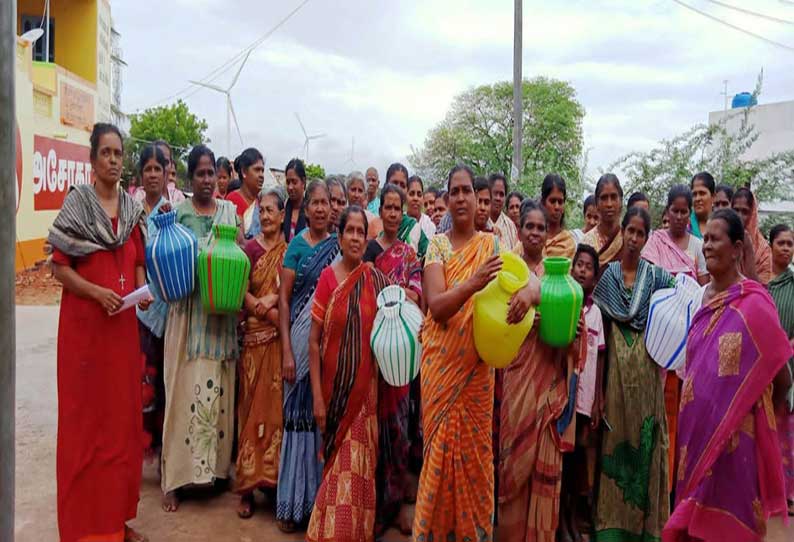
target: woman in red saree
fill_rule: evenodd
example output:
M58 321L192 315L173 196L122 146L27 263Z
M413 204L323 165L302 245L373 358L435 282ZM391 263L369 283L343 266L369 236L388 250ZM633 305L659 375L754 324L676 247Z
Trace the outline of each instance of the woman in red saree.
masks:
M403 503L415 502L416 484L421 467L421 435L419 407L420 396L418 379L405 386L399 387L391 386L381 377L378 384L379 453L377 475L377 509L376 532L381 533L395 522L403 534L410 534L413 518L407 506L403 515ZM370 262L387 277L390 283L402 286L409 300L421 306L421 286L422 270L421 263L410 245L398 239L397 234L402 219L405 194L396 186L388 183L381 192L379 212L383 233L369 242L363 258L365 262Z
M495 235L476 231L474 223L476 201L473 172L466 166L458 165L451 170L448 178L449 210L453 225L450 231L431 240L425 263L423 290L429 310L422 329L423 345L421 375L424 460L420 477L413 531L413 540L426 542L432 540L493 540L494 472L492 443L494 387L493 369L482 362L474 346L473 333L473 294L481 290L495 277L501 266ZM513 296L508 316L508 323L519 322L539 296L537 284L533 283Z
M744 252L739 262L739 271L745 276L766 285L772 278L772 258L770 246L759 227L759 222L757 202L751 190L743 187L736 190L732 199L732 209L739 215L745 229Z
M63 285L58 338L58 425L57 448L58 523L61 542L141 542L146 539L124 523L136 517L143 457L143 441L141 376L143 369L135 310L114 313L122 307L122 297L145 284L143 237L143 208L119 188L123 151L121 133L110 124L96 124L91 135L90 157L96 183L72 187L50 230L48 241L53 247L52 259L55 276ZM150 302L143 302L140 308L146 310Z
M388 283L384 275L362 260L366 244L367 222L364 211L356 205L343 211L340 221L340 242L342 259L325 268L320 276L312 307L312 321L309 339L310 373L315 418L323 437L322 455L325 461L322 481L318 490L307 533L308 541L365 542L374 541L376 495L375 480L378 446L378 424L377 413L378 371L369 340L377 308L376 296Z
M503 370L503 396L511 399L501 402L499 435L498 490L499 513L498 540L509 542L537 541L554 542L558 526L563 452L573 451L575 394L569 394L571 380L575 391L579 364L585 360L586 341L576 340L568 350L550 347L540 340L537 321L523 343L515 360ZM531 201L525 207L520 224L519 237L524 247L524 261L532 269L541 255L546 241L546 213Z
M767 519L772 515L785 515L786 505L782 465L773 409L772 389L787 389L791 379L785 365L792 353L788 338L778 322L776 308L770 296L760 284L741 276L737 263L743 253L744 227L733 210L722 209L715 212L706 225L704 251L712 281L705 289L702 306L693 319L687 342L686 376L682 392L677 444L679 448L675 510L664 528L662 537L665 542L679 542L701 540L727 542L762 541L765 535Z
M239 448L236 465L235 490L242 496L237 514L244 519L250 518L254 510L254 489L266 490L274 497L277 484L283 426L282 403L283 390L281 364L282 351L278 328L278 299L279 275L287 247L281 230L284 217L284 200L278 191L272 190L258 197L260 232L243 247L251 262L250 280L244 303L247 314L239 372L238 421L238 436Z

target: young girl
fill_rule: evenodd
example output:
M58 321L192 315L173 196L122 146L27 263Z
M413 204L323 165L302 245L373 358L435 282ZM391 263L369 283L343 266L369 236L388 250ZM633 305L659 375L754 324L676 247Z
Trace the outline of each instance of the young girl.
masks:
M602 319L600 310L592 301L592 294L599 271L598 255L590 245L579 245L574 256L571 274L584 290L585 300L583 309L587 332L587 346L586 361L578 382L577 401L576 446L573 454L564 454L563 483L560 529L562 541L582 540L577 524L582 523L592 526L592 497L598 448L598 429L604 409L603 394L603 376L605 343ZM586 508L577 514L577 502L584 496L587 501Z

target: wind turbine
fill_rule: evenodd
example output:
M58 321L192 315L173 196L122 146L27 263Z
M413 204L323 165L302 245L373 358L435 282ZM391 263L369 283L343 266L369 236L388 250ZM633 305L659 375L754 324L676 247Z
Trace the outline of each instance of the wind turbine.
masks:
M305 138L304 149L305 162L308 163L309 161L309 141L322 138L327 135L324 133L309 136L297 112L295 112L295 116L300 126Z
M352 137L351 146L351 151L347 161L346 161L344 165L346 166L350 163L351 169L356 167L355 156L355 139L356 138Z
M207 88L226 95L227 109L227 138L227 156L232 160L231 139L231 122L233 120L241 146L244 144L240 129L233 106L231 96L231 92L236 84L243 69L252 51L249 51L243 59L228 88L224 88L207 82L195 81L191 80L190 83L199 86Z

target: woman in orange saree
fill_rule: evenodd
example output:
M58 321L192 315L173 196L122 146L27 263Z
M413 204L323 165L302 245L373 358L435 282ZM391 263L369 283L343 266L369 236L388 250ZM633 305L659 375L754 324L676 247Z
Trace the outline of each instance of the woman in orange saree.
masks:
M377 308L376 297L388 283L385 276L362 259L366 244L367 222L365 212L359 206L352 206L342 213L340 223L341 260L324 269L320 276L312 308L312 322L309 340L310 358L310 371L315 419L323 435L322 453L325 459L322 481L318 490L307 533L308 541L363 542L374 541L376 496L375 482L378 447L378 424L377 413L378 371L369 340Z
M773 408L773 392L785 391L792 381L786 363L793 353L787 335L780 325L773 300L761 285L740 275L737 263L743 253L744 227L736 213L726 208L713 212L705 228L704 252L712 282L704 289L703 304L694 317L687 339L686 377L682 392L677 444L679 448L677 473L676 506L662 533L663 542L715 541L726 542L761 542L765 537L767 519L773 515L785 515L786 505L782 463Z
M743 187L736 190L732 199L732 208L739 216L745 228L744 251L743 257L739 261L739 271L745 276L766 285L772 278L772 256L770 246L759 227L759 222L757 202L751 190Z
M275 489L277 484L283 422L282 401L281 346L278 329L278 277L287 247L281 229L284 218L284 200L278 191L271 191L258 197L260 233L246 243L244 249L251 262L249 290L245 297L246 318L240 369L238 405L239 450L236 465L235 490L242 496L237 515L244 519L252 517L254 503L253 493L255 489Z
M579 365L585 358L586 341L577 340L567 349L552 348L539 340L537 321L523 343L515 360L503 370L503 397L509 397L511 401L501 401L500 448L498 475L499 511L498 541L510 542L536 541L553 542L558 527L563 452L573 451L574 435L575 393L571 394L568 390L576 390ZM526 207L522 216L519 235L525 250L524 260L532 268L544 248L546 232L546 213L533 202Z
M418 542L453 540L491 541L493 537L494 481L492 438L494 380L493 369L481 362L473 341L473 294L485 287L501 268L496 237L491 234L475 231L474 220L476 201L474 190L474 175L470 168L460 165L451 170L448 179L449 209L454 225L449 232L433 237L426 256L423 292L427 300L429 311L422 330L423 347L421 377L424 448L424 462L420 477L412 539ZM531 303L537 300L538 286L533 284L515 294L508 315L508 322L516 322L523 318Z

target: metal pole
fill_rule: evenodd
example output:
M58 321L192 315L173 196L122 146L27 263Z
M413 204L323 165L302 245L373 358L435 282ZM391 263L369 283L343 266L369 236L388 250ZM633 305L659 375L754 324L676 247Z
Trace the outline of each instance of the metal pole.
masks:
M45 23L46 27L45 36L45 41L44 62L50 62L54 59L50 59L50 0L46 0L45 11Z
M15 253L16 169L13 165L16 161L15 80L16 42L16 1L0 2L0 163L12 166L0 169L0 208L3 226L0 230L0 253L5 254L0 260L0 353L0 438L0 540L12 542L14 538L15 454L15 270L14 258L10 256Z
M523 81L522 74L522 0L514 0L514 42L513 75L514 82L513 111L513 155L511 177L514 183L520 180L522 169L522 136L523 132L522 123L523 119L522 112L522 85Z

